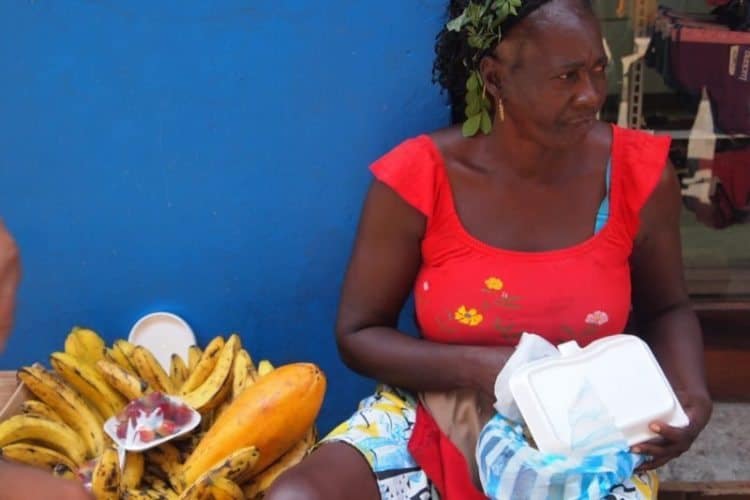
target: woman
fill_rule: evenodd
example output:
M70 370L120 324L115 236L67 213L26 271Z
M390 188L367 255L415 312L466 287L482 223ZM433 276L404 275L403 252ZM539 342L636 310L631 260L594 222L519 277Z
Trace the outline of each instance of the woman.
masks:
M667 159L668 140L610 126L595 119L606 97L605 57L599 25L587 0L526 0L500 24L501 42L472 37L482 25L496 31L497 11L460 17L470 2L455 0L451 3L449 28L439 34L435 75L451 96L455 122L469 118L461 125L406 141L371 165L376 179L368 192L343 289L336 331L341 357L353 370L387 384L361 403L359 411L330 434L313 454L282 477L269 492L270 500L315 499L437 498L434 489L444 498L483 498L469 477L469 468L412 394L472 388L493 399L495 378L524 330L540 334L555 344L575 338L580 344L624 331L632 302L641 335L649 342L691 419L684 430L653 422L660 437L633 450L652 457L642 471L653 470L686 451L710 417L711 403L704 379L701 333L683 284L679 231L680 193ZM422 339L411 338L396 329L398 315L409 293L413 291ZM644 497L653 496L653 485L646 476L634 485ZM485 108L477 98L491 103L492 124L482 122Z
M65 500L86 500L91 498L79 483L54 477L48 472L4 461L0 457L0 500L60 499ZM4 347L11 330L12 324L16 290L20 279L20 260L17 247L13 239L0 222L0 353Z

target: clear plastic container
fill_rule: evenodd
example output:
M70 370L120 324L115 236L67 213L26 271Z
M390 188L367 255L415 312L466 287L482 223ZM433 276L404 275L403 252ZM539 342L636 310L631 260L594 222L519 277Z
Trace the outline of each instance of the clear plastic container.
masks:
M135 451L144 451L192 431L201 422L201 414L189 407L178 397L155 392L130 402L118 415L112 417L105 422L104 429L107 434L115 443L120 450Z

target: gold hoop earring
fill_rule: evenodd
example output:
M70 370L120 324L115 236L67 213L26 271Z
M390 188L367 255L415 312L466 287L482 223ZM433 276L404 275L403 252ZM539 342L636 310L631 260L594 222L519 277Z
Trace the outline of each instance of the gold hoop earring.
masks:
M503 122L505 117L504 114L504 107L502 101L502 99L498 99L498 117L499 121Z

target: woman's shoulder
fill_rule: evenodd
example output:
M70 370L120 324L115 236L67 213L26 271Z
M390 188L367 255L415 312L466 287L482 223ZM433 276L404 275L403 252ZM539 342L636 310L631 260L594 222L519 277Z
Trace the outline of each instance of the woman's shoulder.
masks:
M430 216L433 210L436 194L444 177L443 170L444 162L441 148L443 139L432 133L426 133L405 139L375 161L370 166L370 170L376 179L389 187L402 198L425 215Z
M613 130L614 146L621 155L640 156L642 160L644 153L649 158L655 155L663 163L671 141L670 137L665 135L655 135L648 131L623 128L616 125L612 125Z
M615 164L620 171L617 184L622 195L623 206L629 215L631 230L635 233L639 224L641 211L655 192L661 192L660 186L666 185L673 174L669 167L669 150L671 141L669 136L656 136L646 131L620 128L615 126L613 152Z

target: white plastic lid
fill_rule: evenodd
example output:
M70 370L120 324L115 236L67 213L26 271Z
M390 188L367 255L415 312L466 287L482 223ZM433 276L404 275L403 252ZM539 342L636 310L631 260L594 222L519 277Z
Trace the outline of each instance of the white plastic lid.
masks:
M174 314L166 312L155 312L140 318L131 329L128 339L131 343L144 346L150 350L163 368L169 373L172 354L176 353L181 356L183 360L187 361L189 347L197 342L195 336L189 325L181 318Z
M688 419L658 363L646 343L633 335L616 335L597 340L581 350L574 341L558 346L562 357L535 361L518 369L510 378L510 389L522 415L540 451L567 454L571 452L571 438L570 413L583 385L587 384L612 418L630 446L657 436L648 427L651 422L658 420L680 427L688 425Z

